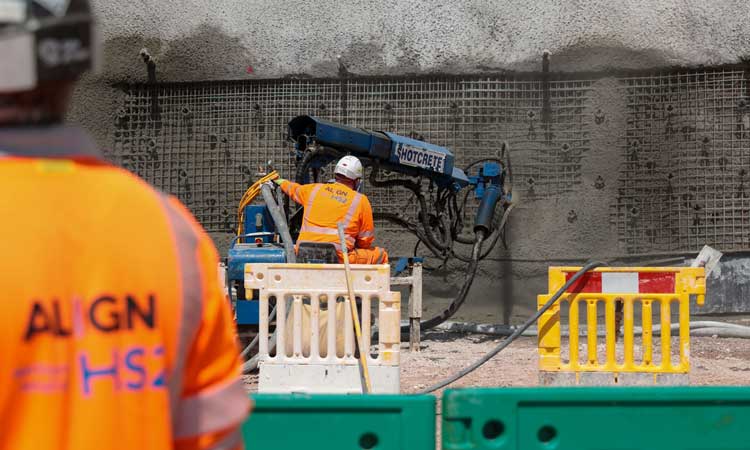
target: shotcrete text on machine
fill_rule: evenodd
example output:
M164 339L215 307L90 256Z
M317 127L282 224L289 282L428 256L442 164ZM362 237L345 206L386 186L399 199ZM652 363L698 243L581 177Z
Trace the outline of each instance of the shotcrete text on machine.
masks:
M504 228L512 207L510 154L506 142L498 142L498 149L488 149L488 153L497 155L472 162L463 169L457 167L454 155L446 148L411 138L390 133L356 128L308 116L298 116L288 123L288 139L294 143L297 163L295 181L302 184L320 182L326 166L347 154L357 156L370 171L369 181L372 186L402 188L414 196L416 208L415 219L406 214L374 211L374 218L391 222L413 233L418 239L418 247L422 245L443 264L454 258L467 263L464 282L457 296L444 312L421 323L422 330L431 328L449 319L465 301L479 264L504 237ZM281 201L275 199L270 188L263 186L262 191L265 205L241 205L241 229L228 252L226 280L231 294L233 286L236 291L235 308L238 325L254 325L258 323L257 293L246 293L243 284L243 269L246 263L275 263L294 262L292 243L298 233L302 214L301 207L290 215ZM471 194L479 204L472 224L467 217L469 198ZM257 358L251 358L245 365L245 371L257 367ZM243 352L243 356L248 357L256 341L252 341ZM461 246L472 249L470 253L460 250ZM464 228L470 228L472 232L466 233Z

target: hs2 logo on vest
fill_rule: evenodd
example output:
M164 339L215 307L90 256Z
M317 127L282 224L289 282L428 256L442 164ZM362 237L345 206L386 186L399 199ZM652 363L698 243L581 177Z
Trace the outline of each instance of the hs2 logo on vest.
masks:
M348 199L348 193L346 190L335 188L329 185L325 187L325 191L329 193L331 198L336 201L343 204L347 203Z
M116 392L139 391L147 389L162 389L165 385L165 350L162 344L150 345L139 344L135 332L153 330L157 323L156 298L153 294L141 299L131 295L118 296L112 295L99 295L89 302L77 297L68 302L62 302L58 299L32 302L22 340L32 345L39 339L46 338L81 341L76 347L75 360L69 365L36 364L16 369L16 377L23 390L50 393L66 391L73 379L85 396L96 394L98 388L108 386ZM89 341L82 341L92 333L103 336L99 342L94 341L98 351L94 353L88 349ZM119 342L105 337L112 334L131 335ZM108 348L103 358L101 347Z

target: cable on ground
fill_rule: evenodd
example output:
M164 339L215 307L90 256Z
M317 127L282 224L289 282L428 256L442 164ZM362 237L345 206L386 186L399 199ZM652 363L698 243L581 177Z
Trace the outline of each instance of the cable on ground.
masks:
M554 304L567 290L572 285L581 277L586 273L598 267L606 265L605 263L594 261L586 264L577 272L531 317L514 331L511 335L500 343L493 349L487 353L481 358L472 364L446 379L419 392L419 394L423 394L430 393L449 385L472 372L481 366L503 350L523 334L522 333L538 320L540 316Z

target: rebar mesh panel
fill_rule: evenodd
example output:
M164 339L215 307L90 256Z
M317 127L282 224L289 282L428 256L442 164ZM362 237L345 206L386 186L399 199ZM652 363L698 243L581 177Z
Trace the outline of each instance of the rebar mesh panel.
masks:
M584 112L591 86L591 81L553 81L489 78L462 81L461 125L456 147L459 161L464 165L476 160L489 157L499 157L501 140L506 140L510 146L514 172L514 189L540 197L547 197L573 190L580 182L582 157L589 148L588 124Z
M580 181L580 159L589 146L583 111L590 86L589 81L563 81L517 80L509 77L465 78L455 77L405 79L285 80L134 85L128 86L123 107L118 112L114 131L112 159L185 202L206 228L212 231L228 231L234 228L235 206L243 192L269 160L289 178L293 173L293 157L290 145L284 141L288 119L300 114L309 114L367 128L394 132L448 147L456 156L457 166L462 167L476 159L499 156L500 141L508 140L512 150L517 188L542 197L571 190ZM379 211L413 214L415 210L411 195L403 190L367 187L374 206ZM476 205L470 202L467 212L470 217Z
M460 112L458 105L461 95L459 82L455 79L434 79L425 78L412 80L374 79L348 80L346 91L346 110L349 124L359 127L395 133L446 147L455 152ZM397 213L411 220L416 218L416 202L412 193L404 188L378 188L366 183L366 192L373 203L373 207L377 212ZM387 222L378 223L378 229L396 230L397 227ZM404 178L398 174L382 174L381 179ZM425 179L423 185L427 193L428 184Z
M311 114L333 120L340 120L340 83L335 81L278 80L270 82L223 82L150 85L132 85L127 88L124 105L118 112L114 130L112 160L133 171L159 188L175 195L188 206L205 228L211 231L232 231L235 226L236 205L244 192L266 167L268 162L288 177L293 173L293 155L291 146L285 142L286 126L290 118L300 114Z
M470 162L485 158L500 157L501 141L507 140L512 151L516 189L545 197L572 190L580 181L580 162L589 145L584 109L591 81L561 81L519 80L508 77L488 77L484 78L426 78L406 80L349 80L346 90L346 109L348 122L353 125L373 129L393 132L447 147L455 154L457 167L465 168ZM403 189L367 187L372 194L374 207L382 211L412 215L416 212L412 195ZM466 209L467 217L472 217L478 204L470 199ZM387 229L392 227L388 224L379 224ZM476 174L476 166L470 174Z
M747 80L743 71L718 70L705 72L660 75L623 79L629 112L622 150L626 161L620 172L620 187L613 211L613 221L628 253L663 251L694 251L707 244L726 250L750 248L750 197L749 193L750 147L750 111L747 104Z
M344 80L282 80L227 82L180 83L127 85L122 108L116 114L110 158L162 189L180 197L209 231L233 231L237 201L269 161L287 177L293 177L294 159L291 146L285 141L287 121L296 115L308 114L361 127L394 132L444 146L455 154L458 168L478 159L499 156L500 141L509 141L514 167L514 188L530 201L576 190L581 182L581 162L590 148L589 127L594 118L587 111L593 81L544 80L541 74L535 79L506 76L470 77L357 78ZM739 70L718 69L687 73L670 73L620 79L628 117L626 130L609 130L623 135L621 147L624 162L619 174L619 189L610 215L627 253L696 250L706 242L726 250L750 248L750 115L747 74ZM381 189L367 186L375 210L411 214L417 212L411 195L402 189ZM470 200L467 217L472 217L476 204Z

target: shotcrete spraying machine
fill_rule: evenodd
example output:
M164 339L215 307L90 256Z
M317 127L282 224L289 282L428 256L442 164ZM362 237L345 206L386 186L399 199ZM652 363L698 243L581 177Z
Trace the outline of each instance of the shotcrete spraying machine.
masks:
M293 118L288 124L288 139L293 143L296 156L295 181L302 184L327 181L325 169L347 154L358 157L369 174L367 180L372 187L403 189L407 195L413 195L413 211L394 212L374 211L375 221L388 221L414 234L418 241L414 257L420 248L427 250L427 255L444 266L452 259L467 264L463 284L456 298L444 312L421 323L422 330L433 327L450 318L465 301L479 264L499 242L505 243L504 229L512 207L512 177L509 148L505 142L498 142L497 148L488 148L486 153L491 156L473 161L461 168L457 166L455 157L447 148L388 132L358 128L304 115ZM274 196L270 188L263 187L264 205L245 205L242 211L242 233L238 234L228 252L226 277L229 292L236 292L233 298L238 325L253 325L258 323L257 293L245 292L243 285L243 268L246 263L275 263L294 262L293 243L301 225L302 207L293 211L287 200ZM392 258L396 274L404 269L408 258Z

